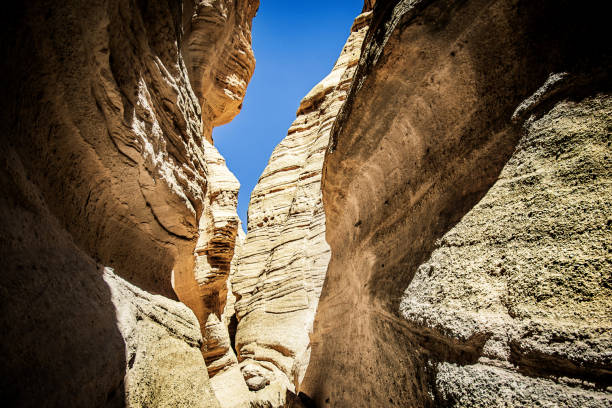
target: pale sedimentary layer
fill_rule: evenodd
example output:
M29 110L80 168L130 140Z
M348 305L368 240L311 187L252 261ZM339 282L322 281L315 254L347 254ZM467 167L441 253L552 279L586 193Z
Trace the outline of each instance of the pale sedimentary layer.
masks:
M396 1L377 4L351 92L335 124L323 171L323 193L327 223L326 234L332 254L315 321L311 360L301 389L320 406L453 406L462 407L527 406L610 407L611 327L609 269L611 174L609 133L612 102L609 92L610 50L591 41L602 37L600 17L603 11L574 2L473 1Z
M370 13L366 12L356 18L349 37L332 71L303 99L297 112L297 117L285 138L275 149L251 196L247 234L232 281L232 288L237 298L235 305L236 316L239 322L236 337L236 345L243 374L251 390L259 390L276 383L293 391L303 377L309 358L309 336L329 258L329 248L325 241L325 223L320 186L322 164L332 124L346 97L361 50L361 44L367 30Z
M230 347L227 325L222 317L228 296L228 281L239 225L239 219L236 211L239 182L227 168L223 158L212 144L212 128L230 121L239 111L246 91L246 87L253 73L255 62L251 46L251 21L260 3L256 0L241 0L236 2L224 0L185 2L184 21L186 29L186 40L183 45L186 63L193 88L202 108L202 125L204 153L204 161L207 171L208 188L204 197L195 250L195 266L174 271L173 286L180 299L194 311L200 322L205 341L202 349L210 376L229 370L235 372L233 395L240 394L238 388L241 379L235 367L237 363L236 355ZM241 388L247 393L244 383Z

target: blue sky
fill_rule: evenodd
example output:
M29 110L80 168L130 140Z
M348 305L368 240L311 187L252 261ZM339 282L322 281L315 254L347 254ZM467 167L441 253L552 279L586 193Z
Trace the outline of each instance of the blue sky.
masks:
M255 57L257 61L254 75L249 85L241 113L231 123L214 129L213 134L215 145L225 158L228 166L241 183L238 207L238 212L246 231L246 223L249 198L274 148L285 136L301 100L314 86L330 72L348 36L352 22L362 9L363 0L292 1L284 0L261 0L257 15L253 21L253 45Z

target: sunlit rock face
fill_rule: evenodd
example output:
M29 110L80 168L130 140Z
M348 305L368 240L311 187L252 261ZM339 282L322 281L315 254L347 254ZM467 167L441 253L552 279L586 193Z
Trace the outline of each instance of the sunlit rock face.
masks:
M253 73L255 62L251 45L251 22L257 10L259 2L255 0L232 1L220 0L186 3L184 17L186 32L182 47L192 85L202 109L202 132L208 187L204 198L195 251L195 267L174 270L173 286L180 299L194 311L200 322L204 339L202 350L215 393L224 407L244 406L251 397L237 364L236 354L232 348L228 328L229 320L233 314L233 295L229 289L228 283L236 242L242 242L240 221L236 212L239 182L228 169L223 158L212 144L212 128L230 121L240 110L248 83Z
M351 91L335 123L323 171L322 186L326 220L326 235L332 254L314 325L310 363L301 388L319 406L370 406L469 407L524 406L605 407L612 405L609 389L611 360L610 207L612 184L610 137L612 98L609 93L610 45L603 42L603 10L572 1L442 1L378 1Z
M211 314L221 318L227 295L227 279L239 222L234 209L239 185L212 144L211 125L226 122L237 113L254 64L250 43L250 26L258 1L184 3L180 1L34 1L16 5L3 24L8 41L2 43L2 140L0 144L2 199L0 204L3 274L0 326L5 362L2 367L1 398L15 406L33 406L42 401L51 406L184 406L216 406L201 351L210 352L211 336L197 334ZM223 34L206 51L206 29L220 26L208 9L219 10ZM197 315L175 302L177 294ZM198 59L207 53L215 58Z
M259 0L189 0L184 3L185 12L186 40L182 47L187 50L185 59L195 93L201 103L202 111L203 130L206 138L212 142L212 127L225 124L232 120L240 111L247 87L255 67L255 60L251 46L251 22L259 6Z
M264 389L274 393L277 385L293 391L301 380L309 360L309 335L329 259L329 248L324 239L325 223L320 186L322 164L332 124L346 97L360 53L362 41L367 31L370 13L366 12L356 18L349 37L331 73L325 78L302 100L295 120L284 139L275 149L251 196L247 234L232 281L232 288L237 298L235 309L238 322L236 345L243 374L250 389L256 391Z
M110 290L111 298L117 314L117 327L125 341L127 366L124 379L125 389L125 402L128 407L161 406L172 407L176 406L213 407L219 406L211 388L201 352L202 338L199 324L192 311L183 304L158 295L153 295L141 290L115 275L112 270L107 268L101 276ZM117 396L121 395L120 390L116 390Z

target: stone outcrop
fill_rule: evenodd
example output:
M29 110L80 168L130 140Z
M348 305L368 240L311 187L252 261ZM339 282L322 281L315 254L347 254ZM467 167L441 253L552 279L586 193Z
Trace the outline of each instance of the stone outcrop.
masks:
M212 128L230 122L240 111L247 86L255 68L255 60L251 47L251 22L258 8L259 0L185 0L183 13L186 39L183 47L189 51L184 53L186 65L188 69L195 94L201 102L203 129L205 137L212 143Z
M235 388L231 395L237 395L241 379L236 367L237 361L235 353L229 346L229 334L223 315L228 294L228 279L240 222L236 211L239 182L227 168L224 159L212 145L212 128L230 121L239 111L246 91L246 87L253 73L255 61L251 47L251 21L257 11L258 1L252 0L231 1L220 0L185 3L184 20L186 31L186 40L183 46L186 63L193 88L202 108L202 122L204 161L207 171L208 187L203 202L203 207L195 250L195 267L174 271L173 286L181 301L188 305L198 316L205 340L203 351L210 376L231 369L235 372L235 387L223 387L229 390ZM246 395L246 386L242 385L243 390Z
M320 186L322 164L332 125L349 89L360 54L362 41L367 31L370 12L365 12L356 18L349 37L331 73L312 89L302 101L286 137L275 149L251 196L247 234L232 281L232 288L237 298L235 309L238 322L236 342L242 372L250 389L255 391L265 389L261 393L276 394L278 387L294 391L304 374L309 358L309 336L329 258L329 250L324 237L325 223Z
M218 406L205 369L204 360L201 352L202 338L199 324L192 311L182 304L159 295L153 296L124 281L107 268L103 273L103 279L110 289L111 298L117 314L117 326L126 344L127 371L124 379L125 385L125 402L128 407L162 406L167 407L185 406L200 407ZM117 389L117 396L122 394Z
M326 235L332 254L315 321L310 364L300 389L321 406L449 406L464 407L527 406L610 407L611 327L609 270L611 172L610 161L610 46L595 40L604 37L601 9L574 2L480 1L408 1L377 2L351 91L335 123L324 166L322 186L327 226Z
M400 309L405 319L419 326L432 328L457 341L466 342L479 338L480 355L477 364L465 367L450 363L442 364L436 381L443 401L466 406L493 406L502 404L507 396L497 390L514 381L526 390L514 392L513 399L520 405L544 404L583 407L612 405L612 396L580 391L577 384L589 389L603 389L609 385L612 372L612 290L610 283L608 245L610 241L610 198L612 194L612 168L609 158L609 130L612 126L612 96L599 95L578 101L562 101L540 118L533 118L525 124L524 134L498 179L483 198L451 229L437 243L428 260L420 265L402 298ZM561 386L545 381L538 383L513 375L513 371L532 377L557 378ZM503 369L492 370L489 364Z
M5 13L2 53L2 140L0 147L2 193L0 207L3 269L0 327L2 352L6 357L2 368L1 399L10 405L93 406L217 406L199 347L209 361L213 334L196 334L214 315L220 320L227 295L227 281L239 222L235 212L238 183L212 144L211 127L228 121L237 113L254 65L250 41L250 26L258 1L137 1L105 0L92 2L35 0L14 5L14 11ZM196 317L173 299L178 297L196 313Z
M0 207L1 239L0 256L3 261L2 300L0 304L1 350L4 356L0 385L0 394L4 403L11 406L39 406L42 400L47 406L115 406L119 407L168 406L218 407L218 403L213 393L200 349L202 342L199 323L193 313L182 304L159 295L152 295L118 277L111 269L98 264L77 245L61 223L51 214L39 189L28 176L19 156L14 150L3 144Z
M603 5L551 0L367 0L332 71L303 99L286 138L277 146L252 196L246 238L235 211L239 184L212 143L212 127L229 122L239 111L255 64L249 35L259 0L68 0L16 2L3 16L0 166L0 355L0 399L6 406L99 407L377 407L612 406L611 160L612 92L609 70L612 60Z

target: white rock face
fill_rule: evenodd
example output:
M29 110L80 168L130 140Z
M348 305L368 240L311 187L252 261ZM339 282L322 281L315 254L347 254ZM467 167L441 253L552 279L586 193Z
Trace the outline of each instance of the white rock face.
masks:
M321 193L321 171L332 125L349 89L360 54L362 41L367 31L370 13L366 12L356 18L345 46L331 73L312 89L302 101L295 120L286 137L275 149L251 197L247 237L239 259L236 272L232 279L232 288L237 298L235 307L238 324L236 344L243 373L250 388L255 391L275 382L293 391L302 379L309 360L309 335L330 256L329 247L325 241L325 221Z

